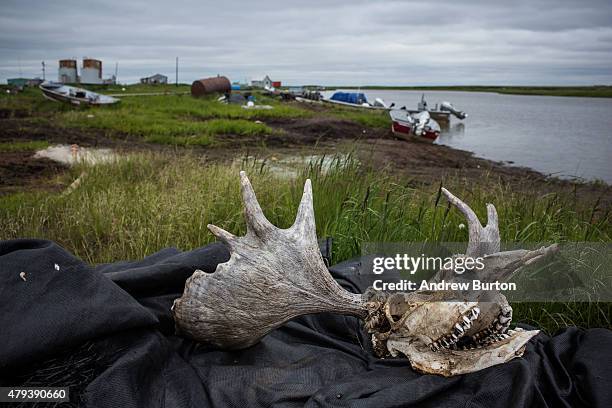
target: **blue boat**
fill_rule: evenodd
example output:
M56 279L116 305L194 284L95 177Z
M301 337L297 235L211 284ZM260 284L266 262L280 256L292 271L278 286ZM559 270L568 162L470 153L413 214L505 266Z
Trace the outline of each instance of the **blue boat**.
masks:
M360 108L375 109L389 109L386 103L380 98L376 98L375 103L370 103L364 93L356 92L336 92L329 98L324 98L323 101L325 102L354 107Z

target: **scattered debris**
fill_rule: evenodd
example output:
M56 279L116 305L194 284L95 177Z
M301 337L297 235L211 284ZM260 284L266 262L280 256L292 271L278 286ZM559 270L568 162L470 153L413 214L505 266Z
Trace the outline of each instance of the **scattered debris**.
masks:
M220 102L226 104L233 104L242 105L246 103L247 99L245 95L233 93L225 93L225 94L217 99Z
M20 272L19 277L20 275L20 277L24 282L27 281L26 277L26 273L24 272Z
M246 105L244 105L240 106L244 109L264 109L266 110L273 109L273 107L269 105L254 105L256 104L252 101L248 101Z
M88 164L96 164L110 162L116 159L117 155L110 149L106 148L86 148L75 145L54 145L36 152L33 158L47 158L62 163L70 165L81 162Z
M66 189L62 194L63 195L67 195L69 194L78 188L87 174L86 172L82 172L77 179L74 180Z
M57 263L55 265L54 263L54 268L57 272L58 271L60 270L60 267Z
M70 147L71 153L73 160L76 160L79 148L78 144L72 144Z

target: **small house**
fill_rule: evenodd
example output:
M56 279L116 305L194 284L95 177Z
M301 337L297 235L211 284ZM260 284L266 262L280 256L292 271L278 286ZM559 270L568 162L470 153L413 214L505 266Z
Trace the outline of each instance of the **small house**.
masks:
M140 81L143 84L167 84L168 82L168 77L159 73L148 77L141 78Z
M9 78L11 79L7 79L7 84L10 86L20 88L27 87L25 86L35 87L39 85L43 82L43 80L39 78L32 78L34 79L26 78Z
M250 85L254 88L268 88L273 87L273 82L268 75L266 75L263 80L253 80Z

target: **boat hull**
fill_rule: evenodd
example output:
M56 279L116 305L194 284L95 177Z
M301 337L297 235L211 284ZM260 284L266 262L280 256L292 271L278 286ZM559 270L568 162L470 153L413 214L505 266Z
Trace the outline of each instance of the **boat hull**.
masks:
M427 112L431 115L429 116L438 123L446 125L450 123L450 114L449 112L441 111L432 111L428 110ZM423 111L415 110L408 110L409 113L413 114L417 114Z
M67 96L42 88L41 88L44 97L48 99L53 101L60 102L69 103L75 105L80 105L81 101L74 98L71 98Z
M322 102L333 104L350 107L360 109L378 110L387 111L391 109L386 107L380 106L366 105L362 105L345 102L333 100L331 99L325 98L321 100L324 101Z
M89 91L84 89L56 83L44 83L39 86L45 98L55 101L73 104L74 105L108 105L118 103L119 99Z
M439 136L440 132L434 130L426 129L422 131L421 135L416 135L413 131L411 125L397 121L392 121L392 125L391 130L394 135L403 139L410 140L415 140L432 143Z
M397 136L406 139L433 142L440 134L440 128L438 123L434 120L425 112L415 113L411 114L409 111L403 110L394 110L389 113L392 121L392 132Z

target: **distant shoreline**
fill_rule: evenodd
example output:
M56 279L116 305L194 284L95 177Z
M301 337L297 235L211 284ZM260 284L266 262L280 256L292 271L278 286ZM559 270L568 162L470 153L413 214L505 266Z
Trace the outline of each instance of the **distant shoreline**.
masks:
M597 86L535 86L531 87L525 86L378 86L374 85L360 86L349 85L351 86L330 86L326 87L327 90L340 89L382 90L398 90L421 91L450 91L473 92L484 92L504 94L529 95L556 96L575 97L589 97L612 98L612 86L599 85Z

